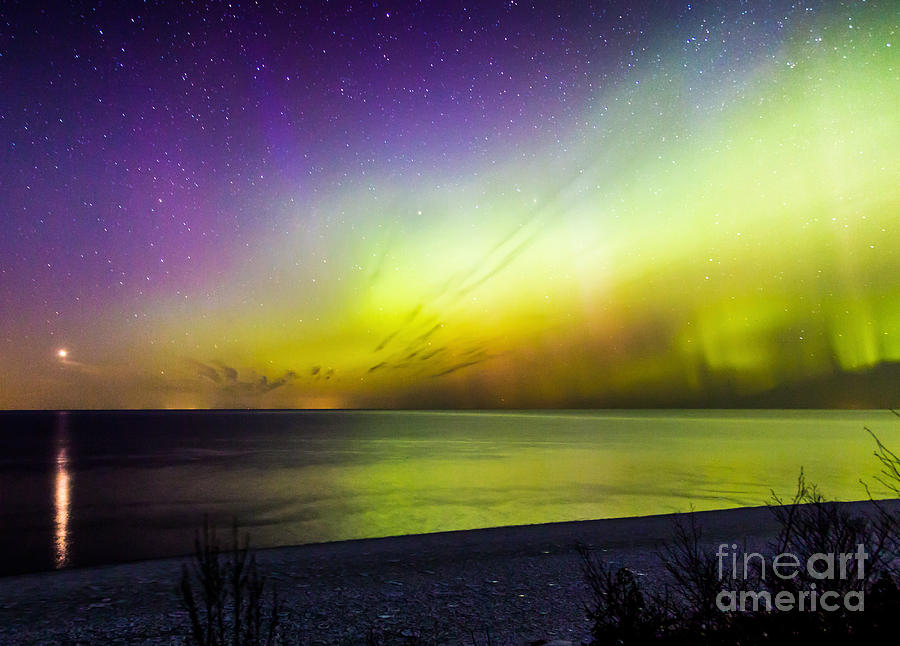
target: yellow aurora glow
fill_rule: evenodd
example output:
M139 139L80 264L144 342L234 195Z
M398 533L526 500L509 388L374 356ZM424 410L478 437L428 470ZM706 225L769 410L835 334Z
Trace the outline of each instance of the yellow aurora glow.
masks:
M0 404L66 402L66 394L91 406L551 406L681 402L712 393L740 396L900 361L900 71L895 16L888 10L859 16L851 30L839 20L809 19L765 59L715 78L687 78L679 59L628 84L605 88L550 149L513 146L465 169L431 170L412 185L385 174L306 204L281 198L270 205L272 217L287 226L262 235L202 290L157 294L151 304L119 303L98 315L79 345L97 357L97 371L60 370L42 377L36 394L25 386Z

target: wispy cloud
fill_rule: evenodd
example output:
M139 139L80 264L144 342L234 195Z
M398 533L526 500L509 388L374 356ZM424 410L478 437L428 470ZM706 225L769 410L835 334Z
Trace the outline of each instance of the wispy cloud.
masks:
M242 378L237 368L228 365L218 361L206 363L192 359L188 361L195 370L198 378L216 387L221 393L237 397L257 396L262 395L282 387L296 380L298 376L296 371L290 369L277 378L271 378L266 375L259 376L254 373Z

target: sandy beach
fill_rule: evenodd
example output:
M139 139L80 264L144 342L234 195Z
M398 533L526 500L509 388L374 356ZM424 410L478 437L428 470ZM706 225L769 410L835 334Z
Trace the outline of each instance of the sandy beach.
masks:
M277 587L283 608L284 635L294 644L361 644L371 628L385 636L388 643L404 643L419 634L425 643L486 644L489 630L492 644L536 644L557 640L579 644L589 638L582 602L586 597L576 546L580 541L599 551L614 566L626 565L641 575L657 578L662 572L656 548L671 536L675 515L558 523L350 541L259 550L256 556L261 569ZM187 620L175 590L184 557L0 578L0 644L180 644L186 632ZM695 513L706 543L735 542L761 546L778 531L770 509L759 507ZM867 503L844 503L855 511L864 512Z

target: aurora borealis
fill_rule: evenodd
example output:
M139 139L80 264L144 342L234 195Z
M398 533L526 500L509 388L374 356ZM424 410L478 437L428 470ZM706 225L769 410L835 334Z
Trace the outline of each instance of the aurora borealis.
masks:
M0 7L0 135L0 408L373 407L517 407L717 405L763 401L804 405L826 385L872 375L884 392L900 393L900 11L895 2L648 2L636 3L318 3L265 8L233 4L112 3L43 10L25 2ZM835 407L881 404L863 392L825 401Z

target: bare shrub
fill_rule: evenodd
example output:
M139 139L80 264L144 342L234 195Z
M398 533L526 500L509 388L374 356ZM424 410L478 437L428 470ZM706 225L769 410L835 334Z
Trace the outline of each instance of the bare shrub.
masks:
M190 566L183 565L179 591L181 601L188 613L190 621L190 641L197 646L267 646L277 644L280 613L277 594L273 587L271 602L267 609L263 600L266 578L259 573L254 555L249 548L249 540L246 534L242 543L239 539L237 522L233 522L231 549L224 554L214 529L206 517L202 531L195 538L195 553Z

